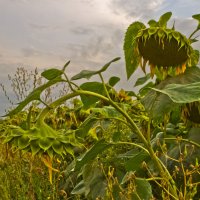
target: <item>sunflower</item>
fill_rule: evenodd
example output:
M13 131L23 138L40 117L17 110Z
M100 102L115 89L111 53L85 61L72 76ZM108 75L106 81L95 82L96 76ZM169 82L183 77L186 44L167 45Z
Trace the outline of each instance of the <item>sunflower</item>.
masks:
M144 73L146 73L146 66L147 64L150 68L151 77L153 78L154 74L156 74L158 79L165 79L169 75L174 76L185 72L186 68L194 64L193 59L196 53L192 48L191 43L197 41L195 38L190 38L200 29L200 25L188 38L180 32L176 31L174 25L171 28L167 27L167 23L173 13L168 12L163 14L158 21L152 20L148 21L149 27L147 27L141 22L135 22L130 25L127 30L125 35L124 46L124 50L125 56L127 77L129 78L133 73L139 65L140 65ZM194 15L193 18L200 20L200 15Z
M151 27L153 28L148 28L140 30L138 34L136 39L137 45L137 49L140 56L140 64L143 71L146 72L145 68L147 63L148 63L150 67L151 75L153 77L156 69L164 75L168 74L169 70L173 72L175 68L175 74L185 73L186 66L190 65L190 59L192 51L192 48L188 39L184 35L179 32L174 30L161 27Z

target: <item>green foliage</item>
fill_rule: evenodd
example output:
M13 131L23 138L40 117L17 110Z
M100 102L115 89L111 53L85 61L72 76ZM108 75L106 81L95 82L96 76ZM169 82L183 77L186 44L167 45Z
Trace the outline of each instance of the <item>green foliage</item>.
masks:
M173 13L169 12L161 16L157 23L154 19L149 21L150 28L146 28L142 22L136 22L130 25L125 36L124 46L127 76L129 79L136 69L141 59L139 52L139 42L145 48L149 40L158 36L160 45L164 47L168 41L170 47L178 43L180 52L184 47L194 66L186 69L185 63L175 67L182 73L172 74L173 69L167 69L169 73L162 80L159 76L166 72L165 67L158 65L156 69L151 64L151 70L156 70L157 79L154 83L149 81L154 72L137 79L135 86L141 87L138 94L124 90L116 91L113 87L121 80L113 75L106 84L101 73L106 71L111 64L119 59L118 57L112 60L96 71L84 70L70 79L64 71L70 62L66 63L62 70L53 68L45 70L41 75L46 78L47 82L33 89L27 97L15 108L8 113L5 118L0 121L0 136L2 141L0 148L2 152L0 156L0 194L3 199L94 199L116 200L129 199L199 199L199 152L200 143L199 136L199 120L189 124L186 119L200 116L199 107L200 71L197 65L199 58L199 50L188 49L186 43L189 44L196 29L189 40L173 29L167 29L167 23ZM51 103L41 100L42 93L60 83L68 83L69 91ZM78 85L72 81L84 78L88 79L95 75L99 76L102 82L84 82ZM24 108L35 101L43 102L44 108L33 103L28 111ZM146 61L143 57L142 68L145 72ZM199 20L199 16L194 14L193 18ZM157 48L158 53L162 49Z

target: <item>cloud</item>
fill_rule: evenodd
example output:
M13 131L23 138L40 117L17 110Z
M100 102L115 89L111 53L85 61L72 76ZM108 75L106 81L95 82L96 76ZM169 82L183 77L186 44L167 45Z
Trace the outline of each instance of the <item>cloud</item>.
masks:
M29 26L34 29L39 30L44 30L49 29L50 26L33 23L30 23Z
M141 1L133 0L126 0L126 2L123 0L111 0L110 4L110 8L112 9L115 14L121 15L122 13L122 12L128 17L137 18L135 19L144 18L142 19L152 17L159 8L160 7L161 7L164 1L165 0L150 0L152 1L146 0L139 0Z
M22 48L21 50L24 56L27 57L32 57L40 55L40 52L34 48L33 47L30 47L26 48Z
M64 47L68 53L68 54L72 60L73 59L79 60L80 64L83 60L88 62L102 63L102 60L109 59L114 57L121 56L122 50L122 46L124 34L124 30L114 25L108 24L103 26L93 27L94 28L90 30L83 30L87 32L89 31L91 33L86 34L84 38L84 34L80 34L81 31L77 33L79 38L82 37L80 38L78 43L75 39L73 42L68 42ZM79 29L82 30L82 28Z
M80 35L85 35L92 34L93 33L93 29L89 28L81 27L82 26L78 26L71 29L71 31L72 33Z

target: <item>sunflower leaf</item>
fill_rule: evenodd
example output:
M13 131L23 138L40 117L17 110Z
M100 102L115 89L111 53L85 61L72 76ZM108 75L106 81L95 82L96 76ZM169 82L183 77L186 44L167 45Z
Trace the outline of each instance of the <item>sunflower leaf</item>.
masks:
M128 80L130 77L134 72L137 68L139 64L139 60L140 58L139 54L137 50L137 44L136 39L137 35L140 30L145 28L145 26L143 23L139 22L133 22L128 28L125 35L124 42L124 47L123 45L124 50L126 66L126 70L127 78Z

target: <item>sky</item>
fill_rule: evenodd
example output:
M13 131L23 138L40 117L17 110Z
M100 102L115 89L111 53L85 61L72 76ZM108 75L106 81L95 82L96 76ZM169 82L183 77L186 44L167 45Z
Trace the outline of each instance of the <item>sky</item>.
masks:
M14 97L11 84L8 78L8 74L14 76L17 68L22 67L30 71L36 68L40 71L53 67L62 67L69 59L71 62L67 70L68 75L72 76L84 69L93 70L98 69L106 63L116 57L122 57L119 62L112 65L104 77L108 78L111 76L121 76L121 81L118 87L132 89L136 78L142 75L140 69L128 82L126 79L123 46L124 35L127 28L133 21L140 21L147 23L150 19L154 19L158 20L160 15L171 10L173 14L171 24L175 20L176 29L188 36L189 32L195 28L198 23L190 16L200 13L200 0L100 0L0 0L0 83L4 85L8 95L12 98ZM0 115L5 114L5 109L9 108L9 103L5 96L0 86ZM195 47L200 49L200 41Z

